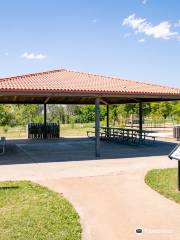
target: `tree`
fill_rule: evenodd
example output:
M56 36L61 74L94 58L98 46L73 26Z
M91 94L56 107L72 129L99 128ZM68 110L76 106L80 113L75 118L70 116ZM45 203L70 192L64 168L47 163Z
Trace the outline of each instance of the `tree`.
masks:
M159 111L160 113L163 117L165 119L172 114L172 103L168 102L160 102L159 107Z
M65 110L63 106L61 105L48 105L48 121L51 122L57 123L59 124L61 123L65 123Z
M14 117L15 120L17 125L25 125L31 122L36 122L38 123L43 121L43 117L42 114L43 110L43 106L41 105L33 104L27 105L29 104L24 104L22 105L14 105L13 113Z
M133 127L134 121L134 116L135 114L138 115L139 109L137 104L125 104L125 109L123 109L127 112L127 116L131 116L131 127Z
M87 105L85 106L81 106L80 109L80 116L79 118L80 122L84 123L93 122L95 121L95 106L93 105Z
M12 126L13 124L13 120L12 122L13 116L11 105L0 104L0 125L5 126L5 125L9 125Z
M174 103L173 101L172 108L172 116L174 116L174 119L178 121L179 123L180 119L180 101L175 101Z

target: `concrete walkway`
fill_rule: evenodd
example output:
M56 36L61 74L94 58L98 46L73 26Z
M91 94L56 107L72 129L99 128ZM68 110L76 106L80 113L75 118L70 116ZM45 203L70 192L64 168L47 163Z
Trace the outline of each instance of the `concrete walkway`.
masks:
M167 154L173 146L166 143L156 146L134 147L102 143L103 155L102 159L96 159L91 155L92 143L84 140L76 144L72 141L63 142L56 145L53 143L47 143L46 147L40 145L36 146L20 142L10 144L8 155L0 158L0 180L9 180L30 179L61 193L70 200L80 214L81 220L83 227L83 240L132 240L137 239L160 240L180 240L180 205L168 200L151 189L144 183L144 175L149 169L156 168L175 167L177 162L168 160ZM140 236L135 233L135 228L142 228L143 232ZM75 144L75 149L71 149L68 155L65 149ZM50 162L42 159L46 154ZM79 153L80 148L83 149L83 153ZM56 159L58 151L59 157L59 161ZM9 161L5 163L7 156ZM54 149L50 154L50 149ZM68 161L68 156L72 159ZM113 153L110 158L111 151Z

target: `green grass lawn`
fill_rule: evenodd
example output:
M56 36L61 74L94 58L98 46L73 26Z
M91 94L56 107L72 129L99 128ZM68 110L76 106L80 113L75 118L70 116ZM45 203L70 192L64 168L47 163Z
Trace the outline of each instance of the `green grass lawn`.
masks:
M22 126L10 127L7 128L5 132L5 130L1 125L0 128L0 137L3 137L1 136L8 138L27 138L26 127Z
M41 186L36 184L29 181L16 181L12 182L0 182L0 240L70 240L81 240L81 228L80 224L79 217L75 210L69 202L60 195Z
M180 203L180 193L177 189L177 169L156 169L148 172L145 177L145 181L150 187L164 196L170 199L176 201L174 202Z
M93 130L93 126L96 124L92 123L89 123L79 124L77 123L73 125L71 124L61 124L60 129L60 134L62 137L69 136L87 136L87 131L92 130Z

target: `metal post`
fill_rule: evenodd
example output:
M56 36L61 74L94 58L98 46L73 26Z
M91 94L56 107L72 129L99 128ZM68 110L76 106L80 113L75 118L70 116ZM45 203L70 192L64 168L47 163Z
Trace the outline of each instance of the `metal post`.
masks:
M142 102L140 102L139 105L139 132L140 132L139 137L140 143L142 139L143 122L143 109Z
M96 157L100 157L100 113L99 106L100 100L98 97L95 102L95 147Z
M109 128L109 105L107 103L106 107L106 111L107 109L106 114L107 114L106 117L106 127Z
M178 189L180 192L180 161L178 159Z
M48 138L47 137L47 111L46 104L44 104L44 139Z
M109 137L109 106L107 103L106 108L106 121L107 133L106 131L107 136L105 137Z

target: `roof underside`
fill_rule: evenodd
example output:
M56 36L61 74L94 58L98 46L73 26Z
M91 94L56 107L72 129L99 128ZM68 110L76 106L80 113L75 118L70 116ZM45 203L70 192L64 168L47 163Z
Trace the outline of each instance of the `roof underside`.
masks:
M56 71L51 71L19 76L0 79L0 103L35 103L42 104L40 103L57 104L94 104L96 98L100 97L104 103L114 104L123 103L132 103L141 101L148 102L159 101L180 100L180 89L167 87L154 84L150 84L146 83L115 78L86 73L63 70L54 70Z

